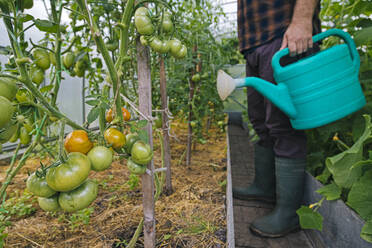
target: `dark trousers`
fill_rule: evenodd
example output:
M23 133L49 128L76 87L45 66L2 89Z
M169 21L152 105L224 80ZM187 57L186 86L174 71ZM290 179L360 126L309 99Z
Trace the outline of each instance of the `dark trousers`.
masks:
M275 155L279 157L294 158L306 158L306 136L304 131L293 129L287 116L267 99L254 89L251 87L247 87L248 107L248 115L253 127L260 139L259 138L258 144L267 148L273 148ZM251 76L258 77L275 84L273 76L273 70L271 64L272 56L280 49L282 38L277 38L256 48L255 50L245 53L246 63L246 75ZM282 58L282 66L291 62L295 59L294 58Z

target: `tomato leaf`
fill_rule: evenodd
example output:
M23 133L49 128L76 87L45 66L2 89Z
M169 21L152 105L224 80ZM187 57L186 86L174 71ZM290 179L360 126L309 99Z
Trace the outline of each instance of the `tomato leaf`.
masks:
M98 118L100 110L98 107L93 107L95 108L92 108L87 117L87 120L89 124L90 124L96 120Z
M52 33L57 33L58 28L58 24L55 23L48 20L35 19L34 22L36 26L40 31Z
M98 105L99 101L97 100L87 100L85 103L91 106L95 106Z
M137 123L137 128L141 129L142 128L147 127L145 126L149 123L148 122L147 120L139 120Z
M372 26L369 27L365 28L364 28L355 32L355 35L354 40L357 46L365 45L366 44L370 41L372 40L372 38L370 34L372 33Z
M19 16L19 21L24 22L24 23L29 21L34 20L34 17L28 14L23 14Z
M40 89L41 94L42 93L48 92L53 89L54 86L52 85L48 85L43 87Z
M306 206L301 206L301 208L296 211L299 217L301 227L304 229L316 229L320 231L322 231L322 229L323 217L317 212L310 208Z
M140 139L146 143L149 143L149 139L148 134L146 130L142 129L143 130L139 130L138 135Z

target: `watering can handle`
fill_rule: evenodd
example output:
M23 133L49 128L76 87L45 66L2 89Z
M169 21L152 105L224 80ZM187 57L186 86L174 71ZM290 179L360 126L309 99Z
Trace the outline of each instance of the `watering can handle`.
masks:
M341 38L345 41L349 48L350 53L353 61L353 65L357 72L358 70L359 72L360 60L359 55L356 49L355 43L349 34L339 29L330 29L326 31L321 33L320 33L312 37L314 43L333 35ZM289 50L290 49L286 48L275 53L272 59L272 64L273 70L277 73L281 71L283 67L279 63L281 58L289 54Z

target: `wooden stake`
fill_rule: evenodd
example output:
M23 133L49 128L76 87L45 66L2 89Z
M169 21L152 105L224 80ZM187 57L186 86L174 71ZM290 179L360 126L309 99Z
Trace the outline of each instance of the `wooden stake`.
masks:
M148 116L152 116L151 80L150 56L149 49L143 46L142 45L137 38L137 56L138 76L139 106L139 110L143 113ZM155 226L154 193L154 181L153 172L151 175L147 174L142 175L143 208L144 216L144 248L155 248ZM148 132L149 136L149 141L151 148L153 147L152 124L149 122L146 128ZM152 160L148 165L148 169L152 172L154 171L154 165Z
M165 194L168 195L172 194L173 190L172 188L171 175L171 156L170 149L169 136L168 129L171 127L167 126L169 119L166 111L168 110L167 96L166 85L166 75L164 62L164 58L160 55L160 87L162 111L162 121L163 137L164 143L163 141L164 153L164 162L166 169L167 167L166 174L166 181Z

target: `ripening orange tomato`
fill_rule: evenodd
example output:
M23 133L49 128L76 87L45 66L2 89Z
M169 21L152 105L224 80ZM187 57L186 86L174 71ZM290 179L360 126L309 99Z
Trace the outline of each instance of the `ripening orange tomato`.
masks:
M122 107L122 112L124 120L125 121L129 121L131 117L131 114L130 113L126 108ZM106 114L105 118L108 123L110 123L114 118L112 109L109 109Z
M69 152L79 152L85 154L87 154L93 146L93 144L89 139L87 132L83 130L74 130L66 136L64 143L64 146L68 153Z

